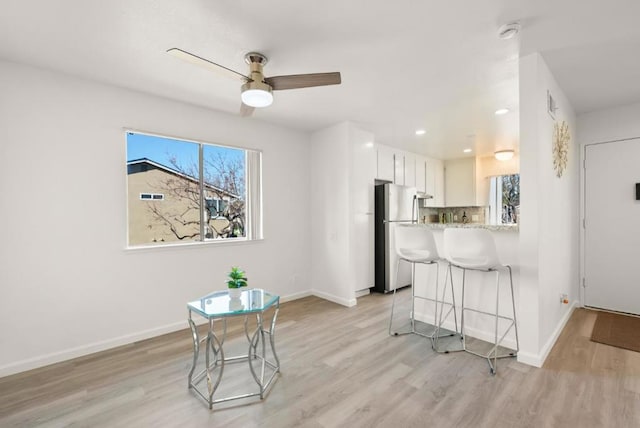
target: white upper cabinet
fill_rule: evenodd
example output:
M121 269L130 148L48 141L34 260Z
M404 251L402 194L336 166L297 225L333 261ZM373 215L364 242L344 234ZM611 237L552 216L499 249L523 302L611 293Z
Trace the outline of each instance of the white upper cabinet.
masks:
M352 155L352 159L351 192L350 197L354 213L363 214L372 214L374 209L374 191L373 186L376 175L376 151L373 145L373 134L351 126L349 132L349 140L351 145Z
M405 185L405 174L404 155L399 151L394 152L394 178L393 183L400 185Z
M428 158L426 159L425 182L425 192L428 194L433 196L433 199L427 200L425 202L425 206L442 207L444 206L444 173L443 162L440 160Z
M404 159L404 186L416 187L416 158L417 156L412 153L405 152L403 153Z
M376 171L375 178L381 180L392 182L396 184L414 187L419 191L432 195L435 198L425 201L425 206L444 207L445 202L444 175L444 166L443 161L408 152L382 145L377 145L376 156Z
M400 150L378 144L377 155L377 173L376 178L382 180L393 182L394 184L405 185L405 154Z
M445 162L445 185L446 207L467 206L473 206L477 205L476 196L476 163L475 158L463 158L459 159L449 160Z
M443 161L439 160L434 160L434 183L435 187L433 195L434 197L433 202L433 206L441 207L445 207L445 186L444 165Z
M377 145L377 170L376 179L394 182L395 170L395 153L393 148L381 145Z
M425 156L415 155L415 186L419 192L426 192L426 164L427 160Z

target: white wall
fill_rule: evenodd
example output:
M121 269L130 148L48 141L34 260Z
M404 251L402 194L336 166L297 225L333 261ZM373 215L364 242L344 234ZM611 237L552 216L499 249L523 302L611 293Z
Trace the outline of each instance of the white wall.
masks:
M445 201L447 207L473 206L477 204L476 197L476 162L474 157L461 158L448 160L444 161L445 175Z
M0 376L188 326L186 302L217 289L224 289L224 276L232 264L246 268L252 286L265 288L286 297L304 294L310 289L309 170L310 149L307 135L264 123L51 72L0 61L0 185L3 237L0 247ZM142 250L126 250L126 194L125 138L123 126L167 135L263 150L264 241L241 244L210 245Z
M587 144L634 138L640 137L640 103L630 105L596 111L579 115L577 123L577 131L578 133L576 141L580 144L581 148Z
M521 186L520 251L520 298L519 313L523 351L520 356L520 360L537 365L542 364L568 317L571 306L560 304L560 293L568 294L571 301L576 302L578 294L578 244L579 222L578 197L578 152L576 142L576 119L572 107L539 54L533 54L520 59L520 164ZM557 178L553 168L552 149L552 138L554 119L546 112L546 97L548 89L555 98L559 109L556 113L557 122L564 120L568 123L572 137L567 168L561 178Z

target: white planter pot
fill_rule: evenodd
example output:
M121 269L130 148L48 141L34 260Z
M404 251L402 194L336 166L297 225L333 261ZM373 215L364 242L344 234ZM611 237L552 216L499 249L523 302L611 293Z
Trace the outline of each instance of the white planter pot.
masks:
M229 295L231 299L239 299L241 295L242 291L242 288L229 288Z

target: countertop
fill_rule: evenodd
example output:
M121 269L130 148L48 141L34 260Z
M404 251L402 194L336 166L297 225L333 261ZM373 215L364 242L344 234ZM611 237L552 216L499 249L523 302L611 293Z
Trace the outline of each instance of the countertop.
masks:
M407 227L426 227L432 229L438 230L442 230L448 228L481 228L493 231L506 231L519 232L519 224L500 225L496 225L475 223L424 223L422 224L400 224L400 226Z

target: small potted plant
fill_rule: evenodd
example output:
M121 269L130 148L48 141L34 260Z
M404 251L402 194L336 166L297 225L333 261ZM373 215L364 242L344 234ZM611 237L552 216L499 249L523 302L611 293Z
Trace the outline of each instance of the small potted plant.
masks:
M239 298L241 294L242 288L247 286L248 284L245 272L241 270L237 267L232 267L228 275L227 285L229 289L229 296L232 298Z

